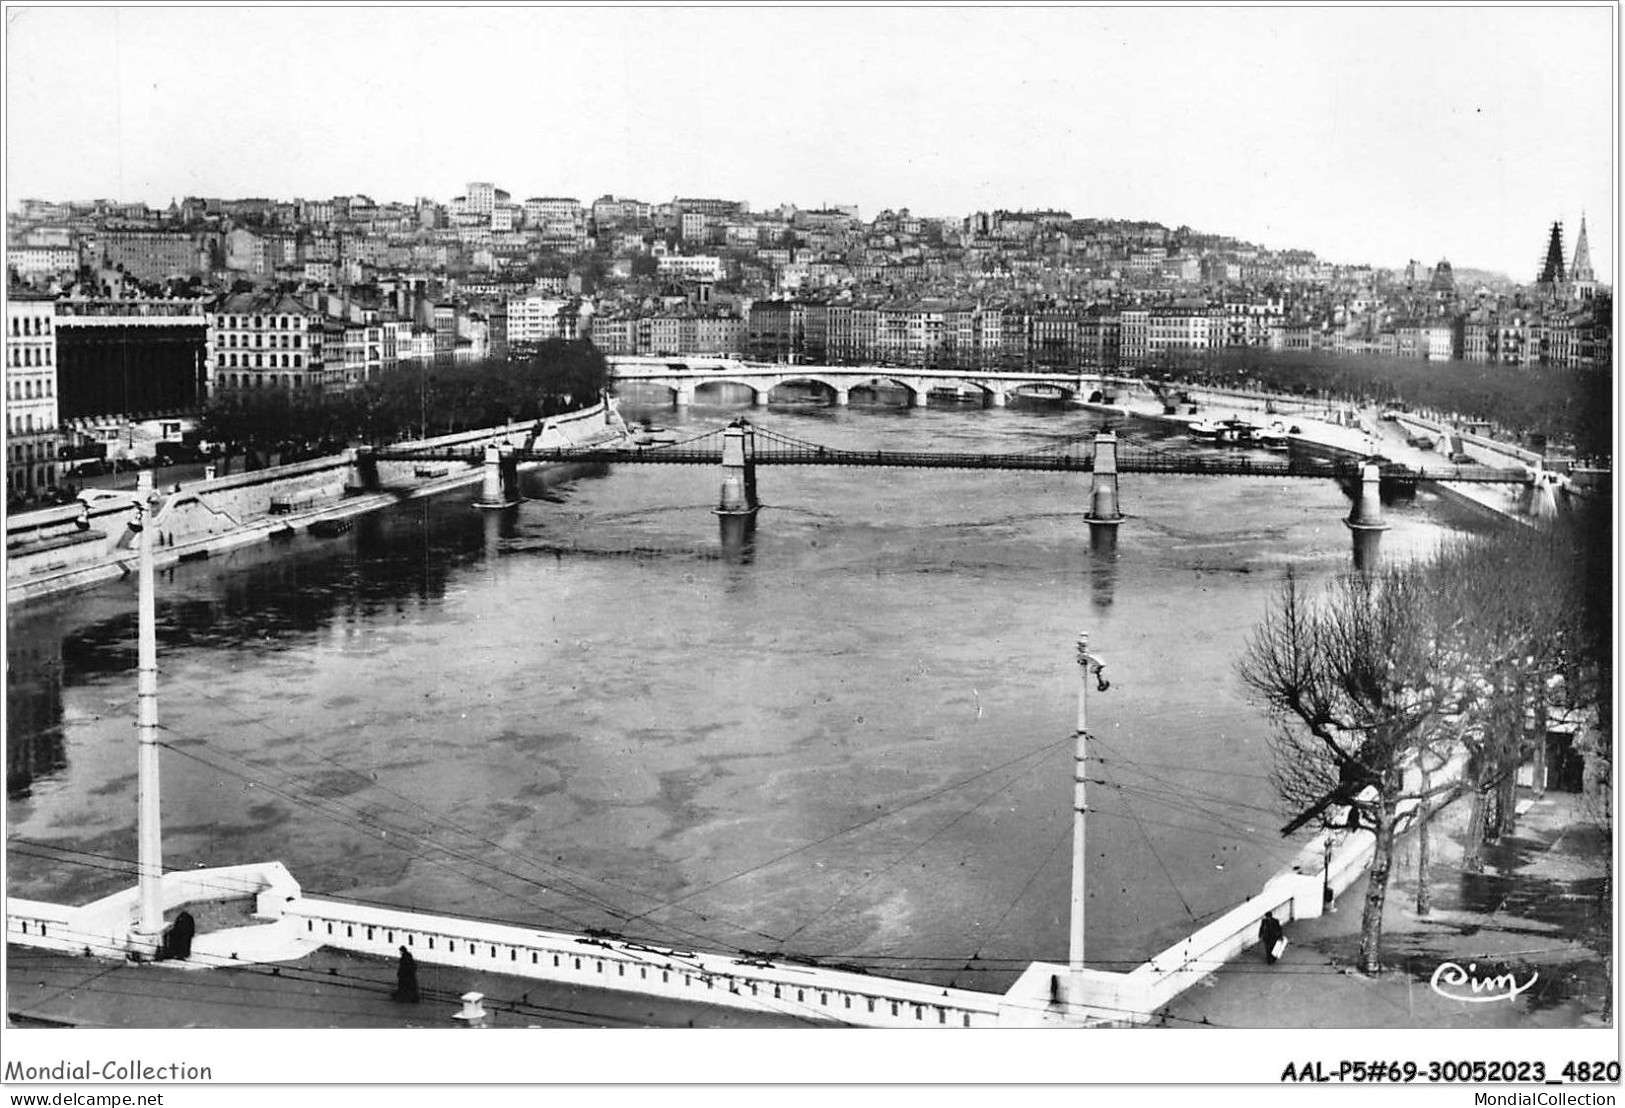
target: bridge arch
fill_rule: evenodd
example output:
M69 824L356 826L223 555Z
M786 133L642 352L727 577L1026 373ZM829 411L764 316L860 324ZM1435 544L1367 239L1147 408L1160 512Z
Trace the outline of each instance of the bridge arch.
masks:
M759 380L748 379L721 374L700 379L688 379L685 383L690 389L693 396L697 397L701 389L711 387L734 386L747 389L751 392L753 405L762 406L767 404L772 385Z
M873 389L880 386L889 385L906 391L910 397L910 406L925 407L928 392L933 382L905 375L880 372L863 374L838 374L798 373L782 375L776 384L807 383L816 383L834 393L836 405L845 405L852 391L858 389Z
M1000 383L1007 397L1021 397L1029 399L1058 399L1064 402L1071 403L1078 401L1084 395L1075 387L1067 383L1040 379L1038 380L1012 380ZM1039 393L1032 390L1044 390Z
M847 405L852 382L843 379L837 380L828 375L813 373L786 373L774 378L768 389L768 393L781 386L790 385L816 385L837 406Z

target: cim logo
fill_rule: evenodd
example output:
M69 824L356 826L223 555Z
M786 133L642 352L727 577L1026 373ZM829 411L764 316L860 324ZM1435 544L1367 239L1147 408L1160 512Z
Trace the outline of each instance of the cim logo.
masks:
M1519 984L1514 974L1509 972L1488 976L1480 976L1476 963L1468 963L1466 969L1454 962L1445 962L1438 966L1429 982L1435 992L1448 999L1471 1003L1480 1003L1504 1000L1511 1001L1531 987L1538 978L1538 972L1532 972L1527 981Z

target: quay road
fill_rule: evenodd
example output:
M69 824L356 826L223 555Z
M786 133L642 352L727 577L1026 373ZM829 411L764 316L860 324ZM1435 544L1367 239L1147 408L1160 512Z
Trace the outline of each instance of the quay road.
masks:
M110 963L100 959L8 946L7 1015L19 1027L213 1028L452 1028L464 993L481 992L487 1027L616 1027L695 1028L830 1027L837 1023L704 1003L540 981L497 973L418 962L419 1004L394 1001L396 963L324 948L291 963L213 969L206 972L158 963Z

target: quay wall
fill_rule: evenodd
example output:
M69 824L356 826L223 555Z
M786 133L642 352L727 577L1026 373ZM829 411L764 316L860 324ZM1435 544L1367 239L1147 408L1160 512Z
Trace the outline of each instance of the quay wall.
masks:
M356 465L356 450L344 454L157 489L154 563L159 568L260 541L322 519L353 516L387 507L403 499L432 495L478 482L483 475L479 463L455 461L429 465L407 462L377 462L378 483L364 489ZM129 528L136 511L123 494L94 497L87 505L64 505L7 519L6 554L7 602L13 603L83 587L134 572L137 553ZM547 419L453 434L399 445L477 453L487 445L558 447L590 445L621 438L626 431L612 400L579 411Z

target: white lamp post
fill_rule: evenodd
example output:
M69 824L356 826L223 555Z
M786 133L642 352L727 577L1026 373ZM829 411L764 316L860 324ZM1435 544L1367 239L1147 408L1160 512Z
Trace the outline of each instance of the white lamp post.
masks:
M129 526L135 534L138 553L138 877L139 915L130 936L130 951L139 956L153 957L161 943L164 927L161 887L162 869L157 698L157 659L153 551L156 498L151 470L141 471L135 492L118 494L98 493L98 500L118 499L133 505L136 514Z
M1077 658L1081 679L1078 696L1074 780L1073 858L1071 928L1069 951L1069 970L1072 986L1071 999L1075 1004L1082 993L1082 977L1084 969L1085 906L1085 836L1087 744L1086 692L1090 674L1096 678L1098 691L1105 692L1110 687L1102 672L1104 663L1098 656L1088 653L1088 633L1080 633L1077 645Z

